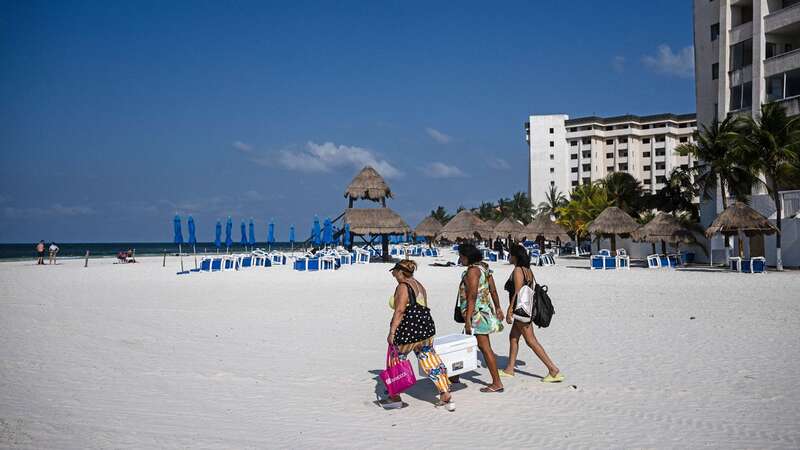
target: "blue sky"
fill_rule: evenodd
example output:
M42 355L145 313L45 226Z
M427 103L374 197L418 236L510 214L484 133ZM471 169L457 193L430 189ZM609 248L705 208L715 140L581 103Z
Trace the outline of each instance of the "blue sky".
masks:
M266 237L266 221L275 218L278 238L285 240L290 222L307 231L314 214L336 217L346 205L343 189L363 164L370 163L383 172L397 197L389 204L413 226L439 204L451 210L527 190L527 154L522 125L530 113L565 113L571 116L693 112L694 104L691 1L675 0L575 2L301 2L90 2L0 1L0 204L0 242L162 241L170 239L173 214L194 214L200 240L211 240L217 218L256 219L261 241Z

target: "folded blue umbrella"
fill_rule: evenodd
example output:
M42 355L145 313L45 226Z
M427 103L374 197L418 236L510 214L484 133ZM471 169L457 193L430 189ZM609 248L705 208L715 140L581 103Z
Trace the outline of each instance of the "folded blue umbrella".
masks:
M289 242L293 244L295 241L295 226L293 225L290 226L289 235Z
M268 226L268 234L267 241L270 245L275 243L275 226L273 221L270 221L269 225ZM293 233L293 229L292 227L292 231Z
M180 216L176 214L174 218L174 244L180 245L184 242L182 233Z
M248 231L249 231L249 245L254 248L256 243L254 227L253 219L250 219Z
M189 234L188 243L194 246L197 242L196 237L196 233L195 224L194 220L192 216L189 216L187 224Z
M243 222L242 220L240 229L241 233L241 235L240 244L244 247L248 246L247 245L247 240L246 225L244 221Z
M344 225L344 236L343 238L344 246L349 246L350 244L350 225L349 223Z
M321 232L319 218L315 216L312 228L312 241L315 246L319 246L321 243Z
M327 246L333 243L332 223L330 218L326 218L324 222L322 237L322 243Z
M225 230L226 236L225 243L227 248L229 249L231 248L233 244L232 237L232 220L230 216L229 216L227 220Z
M221 242L222 226L220 221L218 220L215 227L215 239L214 244L218 250L221 246Z

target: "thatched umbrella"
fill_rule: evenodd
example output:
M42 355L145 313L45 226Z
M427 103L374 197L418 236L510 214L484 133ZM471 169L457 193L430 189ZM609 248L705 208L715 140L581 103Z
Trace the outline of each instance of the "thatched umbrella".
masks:
M489 227L490 229L494 229L498 224L498 222L494 220L490 219L486 219L488 220L483 220L483 223Z
M685 228L673 215L661 212L649 222L635 231L632 235L636 240L654 243L661 241L662 253L666 254L666 243L677 245L681 243L690 243L694 242L694 237L691 231Z
M432 241L439 233L443 227L443 226L435 217L429 216L419 223L413 232L418 236L429 238Z
M496 225L493 229L495 236L504 237L510 235L513 239L518 240L522 237L525 232L525 227L521 224L515 220L508 217L505 217L500 223Z
M715 234L719 233L726 236L737 235L738 239L740 257L743 257L743 244L740 231L749 237L760 234L767 235L771 235L779 231L767 218L742 202L736 201L716 217L705 233L709 238Z
M483 240L491 237L492 229L473 213L467 210L462 210L443 227L440 234L441 237L452 241L459 239L474 240L476 232Z
M346 210L343 217L344 225L349 225L350 232L356 235L380 235L383 252L383 260L391 259L388 253L388 235L402 235L408 233L411 229L407 224L399 215L389 208L382 207L380 208L350 208Z
M621 209L614 206L607 208L596 217L589 225L588 231L593 234L610 236L611 240L611 250L616 252L616 235L624 236L629 235L639 228L640 225L629 215Z
M569 240L569 236L567 230L560 225L551 220L549 214L541 214L525 228L525 232L529 238L536 239L539 235L548 240L558 240L565 241Z
M382 206L386 207L385 198L392 198L392 193L390 188L378 172L370 166L366 166L356 175L348 186L344 194L349 200L349 208L353 208L353 201L361 199L365 199L377 202L381 202Z

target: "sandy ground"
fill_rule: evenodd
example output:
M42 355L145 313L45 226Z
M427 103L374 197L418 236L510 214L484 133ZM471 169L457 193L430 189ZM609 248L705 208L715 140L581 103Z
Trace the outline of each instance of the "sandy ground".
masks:
M54 267L38 267L29 262L0 263L0 448L407 448L656 447L799 448L800 444L800 272L753 275L698 270L662 271L639 269L617 273L592 272L585 261L562 259L558 267L536 269L538 281L548 285L557 311L550 328L535 332L568 379L561 385L545 385L539 379L547 371L528 348L521 349L517 378L506 380L505 394L482 394L477 390L490 379L485 368L467 377L455 393L456 413L433 407L434 385L422 380L404 398L410 405L402 410L384 411L373 402L383 389L376 376L383 367L390 313L386 302L395 285L384 264L348 267L335 273L299 273L284 267L228 273L175 275L177 262L174 258L162 269L160 258L141 258L137 265L114 265L113 260L65 261ZM461 269L428 267L422 258L418 277L427 287L440 335L461 331L450 318ZM507 361L507 333L492 336L501 364ZM493 265L501 284L511 271L510 265Z

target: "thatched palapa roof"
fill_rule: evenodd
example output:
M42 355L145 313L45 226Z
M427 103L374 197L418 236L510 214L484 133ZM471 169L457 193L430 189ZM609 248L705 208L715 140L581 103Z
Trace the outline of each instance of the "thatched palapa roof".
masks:
M535 239L536 237L541 236L548 240L552 240L559 239L563 241L566 241L570 239L566 229L565 229L560 225L551 220L549 214L541 214L525 228L525 234L530 239Z
M375 169L370 166L366 166L355 176L345 191L344 196L356 200L365 199L375 201L381 201L387 198L391 198L392 194L391 190L379 173Z
M742 202L735 202L717 216L711 225L706 231L706 236L710 237L716 233L720 233L724 235L734 235L741 231L750 236L760 234L772 234L778 231L776 227L770 223L767 218Z
M419 223L413 232L418 236L432 238L436 237L440 232L443 226L437 219L431 216L429 216Z
M649 222L641 227L632 234L636 240L648 242L656 242L663 241L669 243L690 243L694 241L693 233L681 225L677 218L670 214L661 212Z
M350 229L352 233L362 235L371 234L375 235L382 234L404 234L410 232L410 228L404 220L399 215L389 208L349 208L345 211L344 218L344 223L350 225Z
M588 227L588 231L593 234L610 235L627 235L632 233L640 227L640 226L633 218L620 208L612 206L607 208L591 222Z
M457 239L465 239L470 240L475 238L474 234L477 233L481 238L485 239L491 237L493 231L484 222L473 213L467 210L462 210L445 225L440 232L440 237L453 241Z
M483 223L493 230L498 224L498 222L494 220L490 219L486 219L488 220L483 220Z
M521 224L515 220L508 217L505 217L500 223L496 225L493 229L494 234L502 238L506 237L510 234L513 239L519 240L525 233L525 227Z

